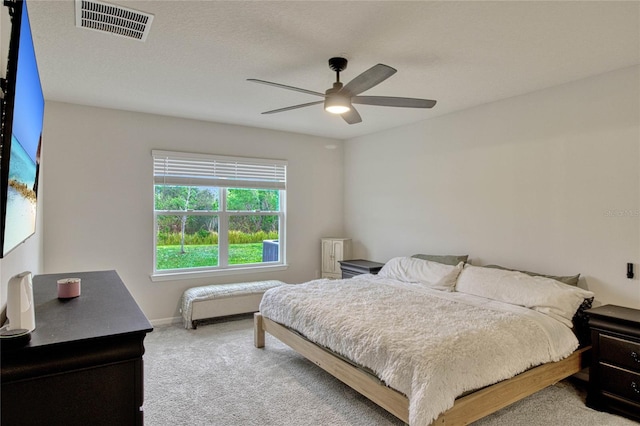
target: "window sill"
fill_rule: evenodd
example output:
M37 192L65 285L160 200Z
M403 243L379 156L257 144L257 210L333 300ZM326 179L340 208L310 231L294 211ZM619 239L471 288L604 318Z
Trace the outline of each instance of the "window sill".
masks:
M172 272L151 274L150 277L152 282L172 281L211 277L216 277L230 275L244 275L249 274L282 271L288 269L288 265L279 264L277 265L254 267L242 267L214 270L195 271L183 272Z

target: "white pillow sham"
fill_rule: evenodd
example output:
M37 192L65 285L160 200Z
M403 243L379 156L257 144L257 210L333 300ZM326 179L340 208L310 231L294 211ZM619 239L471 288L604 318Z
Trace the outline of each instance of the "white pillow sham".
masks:
M573 286L567 285L553 279L537 276L530 276L521 272L488 268L466 265L458 278L455 289L456 291L529 308L547 315L563 323L569 327L573 327L572 320L576 312L585 299L592 298L595 293Z
M411 283L420 283L430 288L445 291L453 291L458 276L462 270L463 262L453 266L427 260L409 257L397 257L388 261L379 272L378 276Z

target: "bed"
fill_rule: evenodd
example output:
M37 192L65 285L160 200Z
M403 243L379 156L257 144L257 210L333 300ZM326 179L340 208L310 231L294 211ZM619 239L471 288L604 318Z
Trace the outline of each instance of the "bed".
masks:
M255 319L255 347L264 347L266 331L405 422L414 426L433 424L468 424L581 370L588 346L581 346L572 329L575 314L586 300L592 300L593 293L543 277L532 277L521 272L477 267L462 264L448 265L415 258L395 258L388 262L378 275L362 275L346 280L316 280L300 285L281 287L266 291Z

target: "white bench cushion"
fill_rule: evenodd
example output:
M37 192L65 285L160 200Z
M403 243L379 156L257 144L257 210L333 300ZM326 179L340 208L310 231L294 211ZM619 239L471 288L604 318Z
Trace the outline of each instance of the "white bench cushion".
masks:
M277 280L268 280L252 282L210 285L187 289L183 294L181 308L185 329L193 328L193 321L201 319L257 311L262 296L266 290L286 284ZM237 301L225 300L230 298L237 298Z

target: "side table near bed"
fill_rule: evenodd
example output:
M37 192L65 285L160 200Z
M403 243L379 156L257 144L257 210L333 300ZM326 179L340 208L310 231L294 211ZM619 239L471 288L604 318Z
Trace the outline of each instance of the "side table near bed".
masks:
M587 405L595 409L607 411L640 421L640 310L612 305L604 305L587 311L592 340L592 359L589 378L589 389L587 399Z
M383 263L380 263L362 259L355 259L353 260L347 260L339 261L341 269L342 275L342 279L346 279L351 278L357 275L366 274L377 274L384 265Z

